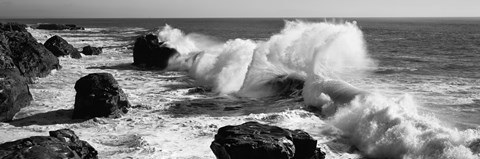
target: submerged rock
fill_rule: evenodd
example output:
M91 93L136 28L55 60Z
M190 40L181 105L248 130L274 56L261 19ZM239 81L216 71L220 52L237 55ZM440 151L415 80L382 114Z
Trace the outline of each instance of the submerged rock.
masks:
M50 136L35 136L1 144L0 147L0 158L19 159L49 159L53 158L72 159L97 159L98 152L87 142L79 139L73 131L68 129L59 129L61 130L51 131L49 133Z
M44 24L38 24L36 27L36 29L51 30L85 30L85 28L77 26L74 24L51 24L48 23Z
M80 52L65 40L61 37L57 35L55 35L47 40L44 44L45 47L50 51L57 57L70 55L72 58L76 58L77 59L81 58Z
M164 43L159 43L158 37L152 34L147 35L143 36L137 38L134 45L133 51L134 65L142 67L154 67L159 69L163 69L167 68L169 59L174 55L178 53L176 49L170 48L163 44Z
M101 47L92 47L89 45L84 47L83 48L82 53L85 55L98 55L102 53L103 52Z
M226 126L219 129L214 141L212 143L210 147L218 159L242 159L246 158L253 159L301 159L322 158L322 153L317 150L316 145L317 141L312 138L309 134L301 130L296 130L294 131L278 127L261 124L257 122L249 122L236 126Z
M93 73L79 79L75 85L76 94L74 107L73 118L81 118L106 117L111 117L116 118L128 112L130 105L126 95L120 87L117 82L111 74L107 73Z
M3 34L6 38L10 52L9 54L7 51L7 54L13 61L16 66L20 71L21 75L29 79L36 77L44 77L50 74L51 70L57 69L61 69L58 58L56 57L47 49L34 38L30 33L26 32L4 32Z

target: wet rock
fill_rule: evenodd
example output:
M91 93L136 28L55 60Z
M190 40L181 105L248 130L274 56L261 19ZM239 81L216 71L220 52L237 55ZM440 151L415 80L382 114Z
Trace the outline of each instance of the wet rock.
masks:
M103 52L101 47L92 47L88 45L88 46L83 47L82 53L85 55L98 55L102 53Z
M14 31L23 32L27 32L26 27L27 29L27 25L18 23L10 22L6 23L0 23L0 30L3 31Z
M26 79L20 75L19 70L15 68L13 69L4 69L0 70L0 121L4 122L5 121L11 121L17 112L19 112L21 108L28 106L33 99L28 87Z
M476 139L476 140L471 141L468 146L473 153L476 154L480 154L480 139Z
M235 126L226 126L219 129L214 141L212 143L210 147L218 159L242 159L246 158L253 159L310 159L318 156L316 145L317 141L312 138L309 134L301 130L296 130L294 131L278 127L261 124L257 122L248 122L243 124Z
M44 77L50 74L51 70L57 69L61 69L58 58L56 57L47 49L34 38L30 33L26 32L3 32L3 34L6 38L10 52L9 54L7 51L7 54L13 61L15 65L20 71L21 75L32 81L31 79L37 77Z
M285 75L280 75L282 76L278 76L265 84L269 87L276 93L275 96L291 97L294 96L300 96L304 86L304 80L296 77Z
M26 79L23 77L13 61L10 56L11 52L8 45L8 39L2 34L0 34L0 121L8 121L12 120L15 115L20 109L29 105L32 100L32 96L29 91Z
M147 35L143 36L137 38L134 45L133 51L134 65L141 67L152 67L160 69L165 69L168 65L169 58L178 53L177 50L172 48L167 47L164 43L159 43L158 37L152 34Z
M126 95L120 87L117 82L111 74L107 73L94 73L83 77L78 80L75 85L75 89L77 93L75 99L73 118L84 118L82 119L97 117L108 117L117 118L124 114L128 112L130 105Z
M74 24L52 24L47 23L43 24L38 24L36 27L36 29L51 30L85 30L85 28L77 26Z
M50 51L57 57L70 55L72 58L76 58L77 59L81 58L80 52L65 40L61 37L57 35L55 35L47 40L44 44L45 47Z
M49 159L53 158L72 159L97 159L98 152L87 142L79 139L73 131L68 129L61 129L54 131L50 131L50 136L35 136L1 144L0 147L0 158L17 159Z

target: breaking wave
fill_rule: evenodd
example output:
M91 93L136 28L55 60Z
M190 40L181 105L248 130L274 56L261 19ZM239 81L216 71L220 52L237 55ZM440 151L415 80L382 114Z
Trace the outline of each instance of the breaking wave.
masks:
M179 51L179 55L169 60L169 70L183 70L188 71L198 84L212 87L215 92L222 94L253 98L258 98L283 95L297 91L301 91L305 105L319 107L329 123L339 130L349 143L355 146L366 156L377 158L479 158L480 142L476 141L480 136L478 130L472 130L460 131L443 125L433 117L417 112L418 104L408 95L397 100L387 98L377 94L356 88L346 81L353 79L360 79L369 71L376 67L375 63L367 53L362 31L357 26L355 22L347 22L338 24L330 23L316 23L297 21L286 21L284 30L264 41L257 41L246 39L234 39L223 42L207 36L198 34L185 34L179 30L167 25L157 32L160 39Z

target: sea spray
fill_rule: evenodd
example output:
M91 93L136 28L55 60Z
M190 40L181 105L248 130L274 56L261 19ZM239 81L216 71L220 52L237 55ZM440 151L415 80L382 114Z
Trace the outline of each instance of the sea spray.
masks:
M261 97L275 95L275 89L269 89L266 84L270 80L280 76L286 75L305 80L313 76L319 76L318 80L333 79L343 79L356 77L360 77L365 73L367 69L374 66L374 62L368 56L364 42L362 33L358 28L355 23L334 24L330 23L313 23L297 21L287 21L285 28L278 34L271 37L268 41L260 43L256 50L244 83L242 89L239 94L245 96ZM309 92L302 92L308 94Z
M392 100L377 94L371 94L360 98L356 98L347 106L339 108L336 113L329 121L332 125L339 129L352 145L354 145L363 153L370 157L379 158L445 158L472 159L480 157L468 148L468 144L473 140L480 137L479 132L474 130L460 131L446 127L440 123L437 119L431 116L418 114L417 105L413 100L411 96L407 95L397 100Z
M357 77L362 75L366 69L373 66L373 62L367 55L362 33L355 23L334 24L330 23L314 23L298 21L286 21L285 28L278 34L265 41L255 41L240 39L230 40L222 44L212 38L198 34L185 34L179 30L166 25L158 34L161 41L166 41L169 46L177 49L180 53L181 57L176 57L170 62L175 70L188 70L191 74L200 84L210 86L220 94L229 94L234 93L239 96L259 98L278 94L276 88L269 85L270 81L286 77L303 80L312 75L319 75L322 79L339 79ZM182 64L183 68L177 63L190 63Z
M479 158L478 154L471 150L471 143L480 136L477 130L458 131L447 127L443 125L433 117L420 114L416 111L418 105L408 96L398 100L394 100L372 93L358 89L345 81L354 78L360 78L369 70L376 67L374 61L368 56L362 33L355 23L334 24L330 23L313 23L297 21L287 21L283 30L279 33L264 41L256 41L241 39L230 40L220 43L210 41L206 38L197 38L206 36L198 36L186 35L179 30L166 26L159 32L160 38L179 51L180 55L170 62L178 69L187 71L202 85L213 87L216 92L222 94L234 94L238 96L258 98L277 95L278 91L271 83L279 78L299 79L305 81L304 87L302 92L305 104L322 108L322 113L329 118L329 123L341 132L343 137L368 157L381 158ZM188 64L174 65L179 62Z
M236 39L227 41L223 43L214 40L214 38L199 34L189 34L187 35L178 29L166 25L158 34L160 40L165 41L169 46L177 49L180 54L170 60L168 70L188 70L191 76L196 79L197 84L207 86L213 87L213 90L221 94L230 94L238 91L241 87L255 48L256 48L256 43L250 40Z

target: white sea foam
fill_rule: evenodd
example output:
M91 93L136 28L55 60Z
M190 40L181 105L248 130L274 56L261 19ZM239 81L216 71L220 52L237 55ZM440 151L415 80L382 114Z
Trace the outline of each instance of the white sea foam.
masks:
M331 118L330 123L340 130L344 136L347 136L352 145L354 145L367 155L376 158L445 158L472 159L480 157L467 147L473 140L480 137L480 133L476 130L459 131L455 129L449 128L432 116L419 114L417 110L418 105L414 101L411 96L407 95L397 100L392 100L376 94L372 94L363 98L357 98L351 102L348 106L338 109L337 113Z
M186 35L177 29L166 26L159 32L160 40L165 40L170 46L179 50L180 54L192 59L190 65L183 65L190 73L200 84L213 87L219 94L232 94L249 97L263 97L272 95L277 91L267 83L272 80L282 76L305 80L303 92L305 104L320 107L323 111L323 115L330 117L329 123L341 132L350 144L354 145L366 156L378 158L479 158L467 145L480 136L477 130L460 131L441 124L437 119L429 115L421 114L417 111L418 104L408 95L398 100L394 100L374 93L359 89L346 82L351 79L361 79L369 69L375 68L375 63L368 56L361 30L353 23L346 22L341 24L289 21L281 32L264 41L255 41L240 39L230 40L222 44L210 41L206 38L193 38L192 34ZM191 57L192 52L197 55ZM171 65L178 61L173 60Z

